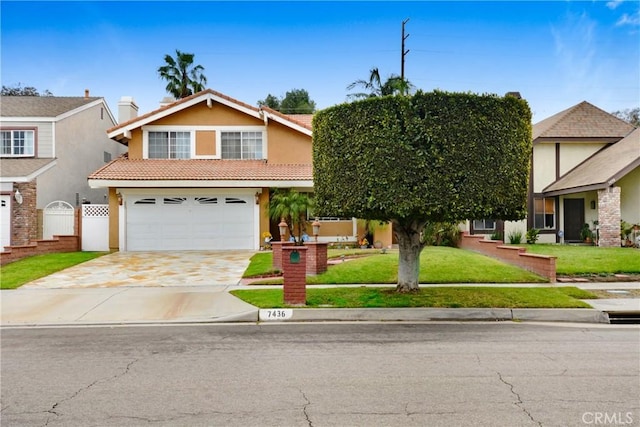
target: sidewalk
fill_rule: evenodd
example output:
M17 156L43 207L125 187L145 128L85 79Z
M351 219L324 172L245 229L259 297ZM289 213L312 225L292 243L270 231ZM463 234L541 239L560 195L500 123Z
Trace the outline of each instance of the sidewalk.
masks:
M231 322L253 322L269 320L269 312L246 303L231 295L228 291L236 289L259 289L280 288L280 286L227 286L219 285L205 286L200 285L176 287L134 287L114 288L22 289L1 291L1 326L79 325ZM611 298L585 301L594 309L453 309L419 308L384 309L336 309L326 308L304 309L287 309L285 321L420 321L443 320L459 321L500 320L608 323L607 312L640 312L640 298ZM621 282L617 283L582 283L574 285L584 289L602 289L617 290L640 289L640 282ZM513 287L544 287L550 284L493 284L490 286ZM427 285L423 286L488 286L485 284ZM312 287L331 287L316 284Z

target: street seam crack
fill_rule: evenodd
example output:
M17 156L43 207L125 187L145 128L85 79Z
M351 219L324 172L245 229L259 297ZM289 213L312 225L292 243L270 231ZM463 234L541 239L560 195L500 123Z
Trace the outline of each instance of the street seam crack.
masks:
M70 396L59 401L54 403L51 408L44 412L57 416L56 417L63 415L56 410L60 404L73 400L76 397L83 392L88 390L97 384L115 380L127 374L130 370L131 366L141 359L135 359L127 364L123 372L117 374L110 377L96 380L86 386L81 388L74 393ZM43 426L47 426L51 420L49 416Z
M307 407L312 404L311 403L304 392L301 389L299 390L306 402L306 403L303 407L303 412L304 414L309 427L313 427L313 424L311 420L307 411Z
M504 384L510 387L510 391L517 399L515 405L519 407L530 419L541 427L542 427L542 423L536 420L528 410L524 407L524 403L521 398L521 397L515 390L514 385L506 381L502 376L500 372L496 372L500 381Z

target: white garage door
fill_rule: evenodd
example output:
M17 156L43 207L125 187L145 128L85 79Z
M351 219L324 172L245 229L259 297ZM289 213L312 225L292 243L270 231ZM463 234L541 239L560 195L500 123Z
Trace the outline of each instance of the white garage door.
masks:
M0 198L0 251L4 251L4 246L10 246L11 221L11 196L7 195L1 195Z
M253 249L256 240L254 234L254 211L253 196L240 195L234 196L224 195L220 196L140 196L131 198L127 203L126 239L128 251L159 250L207 250L230 249Z

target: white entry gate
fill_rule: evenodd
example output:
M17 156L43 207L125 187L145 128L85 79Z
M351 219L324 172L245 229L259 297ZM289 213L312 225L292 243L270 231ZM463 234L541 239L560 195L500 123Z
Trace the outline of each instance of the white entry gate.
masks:
M72 205L64 201L55 201L50 203L44 208L43 215L43 239L51 239L55 235L75 235L74 218L74 209Z
M82 251L109 251L109 205L99 205L87 204L82 206Z

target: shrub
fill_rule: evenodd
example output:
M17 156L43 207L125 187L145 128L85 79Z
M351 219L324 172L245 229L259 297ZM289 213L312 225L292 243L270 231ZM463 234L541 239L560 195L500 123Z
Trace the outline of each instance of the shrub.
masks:
M537 241L539 237L539 230L534 228L532 228L526 231L526 242L529 244L535 244Z
M522 240L523 235L521 231L513 231L509 233L508 234L508 239L510 244L520 244Z
M493 233L492 233L490 237L491 240L502 241L503 239L503 237L502 232L498 231L497 231Z
M461 232L457 223L441 222L437 222L433 223L428 223L423 230L423 238L427 245L432 246L442 246L457 247L461 239Z

